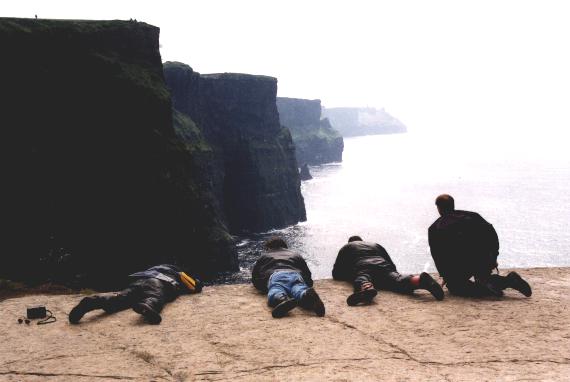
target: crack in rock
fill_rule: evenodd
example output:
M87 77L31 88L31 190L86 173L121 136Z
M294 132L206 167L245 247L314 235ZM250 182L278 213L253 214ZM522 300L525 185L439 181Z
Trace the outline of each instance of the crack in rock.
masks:
M29 376L52 377L66 376L75 377L97 378L114 379L122 379L133 380L137 378L129 376L105 375L79 374L80 373L53 373L31 372L25 372L13 371L0 371L0 375L16 375Z
M494 360L470 361L454 362L448 362L428 361L419 359L413 356L407 351L399 346L388 341L383 338L372 335L356 327L346 323L336 318L328 316L328 319L333 322L357 331L361 334L375 341L388 346L400 354L404 355L406 359L417 363L421 365L448 366L458 366L481 365L499 363L552 363L564 365L570 364L570 359L566 358L562 360L540 359L512 359L502 360L498 359Z
M173 374L171 370L170 370L166 367L161 365L151 353L147 352L143 352L136 350L132 350L131 353L132 354L136 357L144 362L149 365L159 369L166 373L171 377L173 377Z
M227 374L239 374L240 378L242 376L253 374L262 374L269 371L276 369L284 369L292 367L305 367L309 366L322 365L323 363L330 362L336 363L340 362L355 361L369 361L374 359L372 358L334 358L332 359L320 359L314 362L305 363L299 362L288 364L274 365L270 365L262 367L250 369L246 369L231 371ZM195 373L194 376L207 375L223 374L226 372L215 370L211 370L205 372ZM225 377L217 380L223 380L229 377Z

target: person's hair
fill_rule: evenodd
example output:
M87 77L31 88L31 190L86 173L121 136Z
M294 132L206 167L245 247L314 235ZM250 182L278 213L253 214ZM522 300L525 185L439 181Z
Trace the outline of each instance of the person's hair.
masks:
M271 249L288 248L287 244L286 243L282 238L277 236L274 236L269 238L269 239L265 241L264 246L267 249Z
M351 236L348 240L348 242L359 241L363 241L363 240L360 236L354 235L355 236Z
M454 201L453 197L447 194L442 194L437 197L435 203L438 208L444 213L452 212L455 208Z

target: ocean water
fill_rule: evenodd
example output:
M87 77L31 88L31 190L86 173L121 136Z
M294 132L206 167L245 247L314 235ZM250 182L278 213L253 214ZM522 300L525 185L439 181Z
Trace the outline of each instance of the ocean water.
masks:
M240 238L239 249L241 271L229 277L230 281L243 281L249 279L251 268L261 250L263 240L272 235L283 235L291 248L304 254L315 278L330 278L332 267L339 249L351 235L360 235L366 240L380 243L390 254L400 272L411 273L436 270L429 252L427 229L438 216L434 201L437 195L445 192L454 196L457 208L479 212L486 219L493 224L498 233L501 247L498 260L500 268L570 266L570 160L551 155L533 156L523 150L510 152L480 143L467 141L453 148L441 148L437 141L409 133L396 135L383 135L346 138L343 162L310 167L314 179L301 183L307 211L307 221L285 229Z

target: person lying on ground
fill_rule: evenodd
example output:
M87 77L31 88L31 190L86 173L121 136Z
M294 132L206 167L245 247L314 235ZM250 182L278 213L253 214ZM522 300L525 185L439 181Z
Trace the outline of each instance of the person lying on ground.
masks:
M333 279L352 282L355 291L347 299L347 305L353 306L363 303L370 303L377 294L377 288L401 293L412 294L415 289L426 289L438 300L443 300L444 294L440 285L428 274L424 272L419 275L403 275L398 272L394 263L385 249L380 245L376 243L363 241L360 236L351 236L346 244L339 250L332 272Z
M296 306L313 311L320 317L325 316L325 306L314 288L311 273L303 257L298 253L289 249L284 240L279 237L272 237L264 243L265 250L256 262L252 271L252 282L255 288L267 294L268 304L272 308L272 317L277 318L283 317Z
M129 276L134 280L126 288L118 292L96 294L83 298L71 311L69 315L69 322L76 325L86 313L94 310L101 309L108 313L112 313L131 308L145 319L149 324L159 324L162 319L160 313L165 304L173 301L180 295L186 293L199 293L202 289L202 284L200 280L187 274L175 265L164 264L152 267L144 271L135 273Z

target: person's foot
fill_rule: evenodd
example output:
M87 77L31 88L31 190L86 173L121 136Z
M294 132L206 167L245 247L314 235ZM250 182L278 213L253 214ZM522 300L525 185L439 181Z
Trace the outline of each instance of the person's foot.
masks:
M272 313L272 317L276 318L280 318L286 316L288 312L297 306L297 302L293 299L289 298L284 298L286 299L283 299L273 308Z
M371 282L367 282L362 284L359 291L354 293L347 298L347 304L350 306L355 306L361 303L370 303L377 294L378 293Z
M99 308L96 296L90 296L82 299L77 306L76 306L70 311L68 319L71 324L78 324L80 320L86 313L95 309Z
M497 286L487 280L483 280L475 279L475 282L478 284L486 291L487 295L493 296L496 297L503 297L504 294L502 290L497 288Z
M524 296L529 297L533 294L530 285L516 272L510 272L506 277L508 282L507 286L516 290L523 294Z
M153 309L151 307L144 303L139 303L133 306L133 310L137 313L143 316L146 321L151 324L160 324L161 320L162 320L160 314Z
M444 292L441 286L434 280L432 276L425 272L420 273L420 282L419 284L420 288L428 290L438 301L444 300Z
M303 308L311 310L315 312L319 317L323 317L325 314L325 307L322 301L317 293L314 288L308 288L299 303Z

